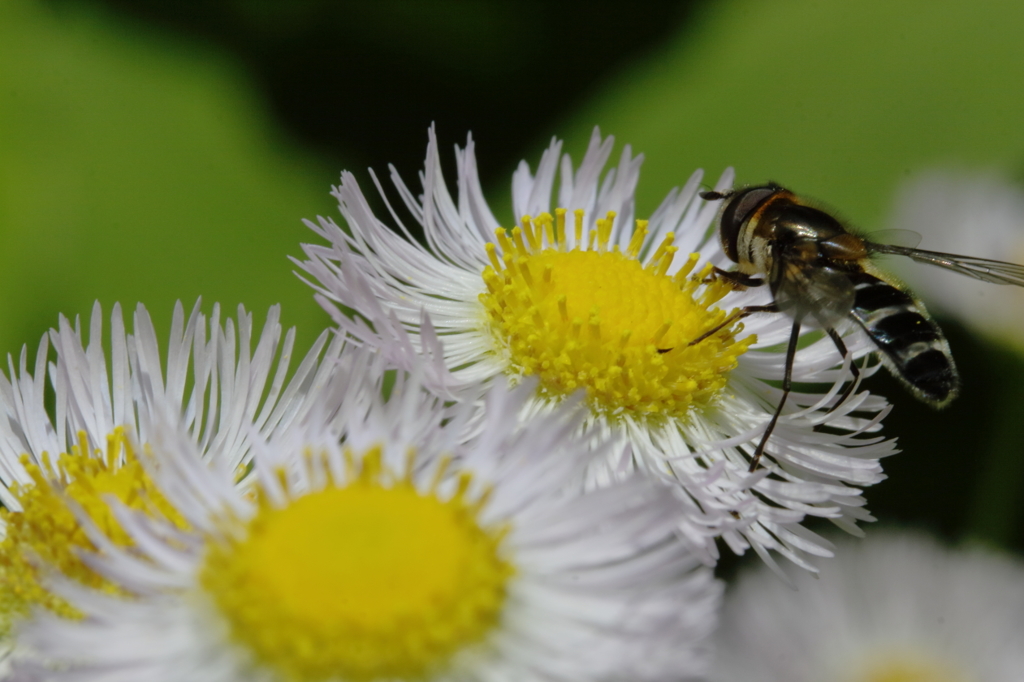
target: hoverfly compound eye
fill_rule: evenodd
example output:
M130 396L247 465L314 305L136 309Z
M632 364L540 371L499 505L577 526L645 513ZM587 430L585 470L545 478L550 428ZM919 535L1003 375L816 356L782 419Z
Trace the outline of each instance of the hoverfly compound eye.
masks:
M724 253L734 262L738 262L738 241L741 228L767 200L781 190L777 185L767 185L746 188L735 192L728 200L721 214L719 230L719 234Z

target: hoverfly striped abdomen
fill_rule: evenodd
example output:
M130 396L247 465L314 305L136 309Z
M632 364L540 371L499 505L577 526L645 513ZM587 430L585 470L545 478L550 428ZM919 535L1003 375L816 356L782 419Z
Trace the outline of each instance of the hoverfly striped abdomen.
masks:
M887 366L918 398L936 406L943 406L956 397L959 386L959 378L947 343L939 327L910 294L867 272L860 271L848 273L855 288L855 298L851 315L863 328L882 353Z

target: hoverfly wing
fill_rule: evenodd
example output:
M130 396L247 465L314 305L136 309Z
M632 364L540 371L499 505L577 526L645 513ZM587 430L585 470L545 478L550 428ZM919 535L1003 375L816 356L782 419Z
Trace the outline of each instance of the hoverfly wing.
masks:
M779 310L808 323L826 328L834 326L849 315L854 305L855 295L854 285L846 273L829 267L808 268L798 260L779 259L776 264L776 271L773 275L773 294Z
M918 246L922 240L922 235L916 231L904 229L886 229L874 231L864 236L864 238L870 245L886 245L912 249Z
M903 255L915 261L938 266L982 281L999 284L1020 286L1024 287L1024 266L1001 261L944 253L870 242L868 244L869 250L875 253Z

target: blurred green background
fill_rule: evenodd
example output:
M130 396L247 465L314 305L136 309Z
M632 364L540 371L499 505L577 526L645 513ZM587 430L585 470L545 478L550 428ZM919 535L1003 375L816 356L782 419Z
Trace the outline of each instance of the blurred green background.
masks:
M838 208L857 226L883 226L899 182L933 166L992 169L1018 179L1024 172L1024 3L744 0L659 3L422 0L403 2L95 0L3 0L0 14L0 350L17 353L64 315L87 315L92 302L145 303L164 332L175 300L244 304L261 319L269 305L282 302L284 324L298 324L300 344L308 344L328 322L286 260L309 238L299 219L335 213L327 192L342 168L383 170L391 162L411 181L421 166L428 124L436 122L444 148L475 136L485 188L507 219L509 176L521 157L534 162L552 134L564 138L577 159L594 124L647 155L637 201L642 215L699 166L713 177L732 164L741 183L776 180ZM964 377L963 397L940 415L917 403L890 378L879 375L868 384L897 403L885 432L899 437L904 452L884 463L890 479L868 492L869 506L883 522L919 525L951 539L973 538L1024 551L1024 365L1018 353L943 320Z

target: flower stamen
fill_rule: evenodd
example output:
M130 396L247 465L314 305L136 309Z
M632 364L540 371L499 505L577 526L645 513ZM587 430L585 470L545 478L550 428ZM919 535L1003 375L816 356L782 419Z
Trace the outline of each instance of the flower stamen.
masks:
M407 451L405 472L396 472L384 465L379 446L359 455L347 449L344 454L348 481L303 494L288 492L282 507L273 505L268 494L260 494L257 513L246 523L232 522L226 540L212 540L200 580L227 620L233 636L288 680L340 679L357 680L418 678L444 668L457 652L482 640L499 621L513 567L502 555L501 546L508 527L484 528L477 519L489 499L490 489L472 494L473 476L464 472L456 474L453 492L441 493L451 481L451 458L442 458L425 490L414 484L415 450Z
M84 585L110 593L120 593L114 585L91 569L80 557L82 551L97 551L68 502L73 503L86 513L99 530L115 544L124 547L133 545L132 537L120 526L105 497L111 494L127 506L170 521L181 530L187 528L187 522L160 492L140 461L124 429L119 427L106 437L106 449L90 449L86 432L78 432L78 442L53 462L48 452L40 454L41 466L33 463L26 454L20 460L33 484L12 486L12 492L21 505L21 511L0 510L7 534L0 545L0 613L4 614L3 630L9 625L9 616L26 614L32 605L40 605L63 617L78 618L80 614L62 598L49 591L42 580L41 569L53 567L63 575Z
M486 324L498 352L506 356L511 376L539 375L542 393L556 400L583 386L593 407L607 416L629 415L686 417L692 409L708 406L726 383L728 374L755 338L735 339L743 325L735 324L691 347L687 344L723 319L726 313L713 306L731 289L724 282L708 282L710 263L692 278L699 256L692 253L675 273L670 275L678 249L674 233L667 233L646 260L640 259L648 234L648 222L638 220L625 250L611 243L616 214L612 212L594 222L596 228L586 231L583 210L575 210L575 245L570 248L565 239L565 209L556 209L554 218L546 212L535 218L524 216L519 227L495 231L495 242L486 246L489 265L481 273L487 291L479 296L487 314Z

